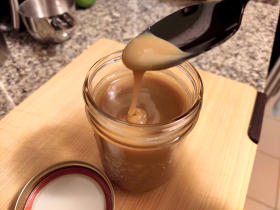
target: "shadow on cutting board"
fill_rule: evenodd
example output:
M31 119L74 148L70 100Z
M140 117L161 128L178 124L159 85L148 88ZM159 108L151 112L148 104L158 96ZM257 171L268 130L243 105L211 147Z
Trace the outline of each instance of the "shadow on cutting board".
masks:
M39 122L38 129L30 131L28 135L22 137L23 141L18 141L16 149L10 158L9 162L10 164L6 172L11 179L16 181L17 185L20 185L18 191L15 195L15 197L10 205L9 209L13 210L18 195L20 191L29 179L48 167L59 162L73 160L79 160L87 162L101 168L101 163L98 156L96 145L93 135L93 133L84 115L80 111L68 117L67 115L63 121L58 121L54 124L54 119L49 120L46 122ZM33 122L25 122L28 124L32 124ZM38 122L36 119L34 123Z

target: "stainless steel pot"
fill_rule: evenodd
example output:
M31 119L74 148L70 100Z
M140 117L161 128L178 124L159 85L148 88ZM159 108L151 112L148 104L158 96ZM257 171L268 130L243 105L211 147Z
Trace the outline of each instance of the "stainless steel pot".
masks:
M45 42L52 42L57 43L62 42L69 39L73 33L76 23L73 15L75 8L75 0L25 0L19 7L18 11L27 29L31 36L38 40Z

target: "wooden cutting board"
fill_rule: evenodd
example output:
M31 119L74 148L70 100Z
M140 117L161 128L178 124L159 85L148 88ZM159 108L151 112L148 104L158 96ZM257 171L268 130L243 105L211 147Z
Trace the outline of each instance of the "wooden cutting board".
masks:
M199 120L196 126L184 143L184 154L174 177L166 184L150 192L138 195L131 195L116 189L116 210L123 210L139 209L144 210L181 210L186 209L190 210L211 209L242 209L244 203L256 149L256 145L251 142L247 135L247 131L257 91L248 86L204 71L200 71L205 89L203 106ZM45 84L32 94L3 119L0 122L0 210L13 209L18 195L23 186L31 177L47 167L60 161L73 160L80 160L88 162L102 168L98 155L93 133L87 121L84 111L84 104L82 96L82 86L86 73L96 60L116 50L123 48L122 44L106 39L101 39L85 51Z

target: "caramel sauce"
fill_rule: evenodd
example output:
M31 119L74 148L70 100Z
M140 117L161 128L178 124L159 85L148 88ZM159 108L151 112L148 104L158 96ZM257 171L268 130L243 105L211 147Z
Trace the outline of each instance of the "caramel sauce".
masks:
M109 74L100 81L95 89L94 99L96 103L101 110L115 119L134 124L163 124L171 122L178 118L189 109L191 105L190 94L186 88L178 79L167 72L154 72L156 71L171 67L182 62L185 55L183 52L171 44L151 34L143 34L131 41L123 51L122 60L124 64L120 68L128 67L131 70L121 71L117 71L113 74ZM109 129L97 129L94 125L97 143L104 168L110 180L122 188L134 192L146 191L158 186L168 180L171 175L180 153L178 150L180 149L179 143L163 145L153 148L141 149L127 146L117 143L119 141L125 144L132 141L139 135L139 130L134 135L132 126L129 131L123 130L124 134L131 133L131 136L124 138L113 135ZM161 138L161 135L165 135L168 130L162 131L155 130L155 137ZM143 137L143 145L148 141ZM145 127L140 131L145 133ZM178 137L182 134L178 133Z
M160 70L171 67L178 64L182 62L182 60L187 54L178 48L170 43L153 35L150 33L144 33L131 41L125 48L123 52L122 57L123 62L129 69L133 70L134 78L133 96L129 110L126 118L128 122L132 123L141 124L147 124L147 111L137 107L137 103L139 91L141 87L142 78L143 78L145 71L149 71Z

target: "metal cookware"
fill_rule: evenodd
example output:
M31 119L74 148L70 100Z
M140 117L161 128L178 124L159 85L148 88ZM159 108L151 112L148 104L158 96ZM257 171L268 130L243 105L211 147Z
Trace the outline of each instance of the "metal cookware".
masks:
M75 9L75 0L25 0L19 7L19 13L27 29L31 36L40 41L47 42L52 42L57 43L62 42L69 39L71 36L75 27L76 22L74 18L73 13Z

